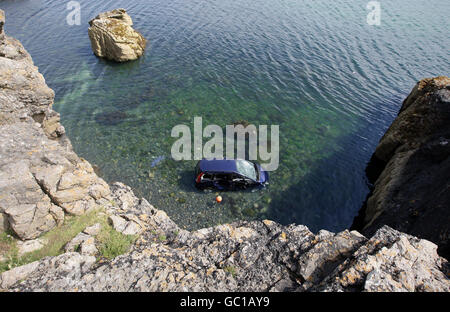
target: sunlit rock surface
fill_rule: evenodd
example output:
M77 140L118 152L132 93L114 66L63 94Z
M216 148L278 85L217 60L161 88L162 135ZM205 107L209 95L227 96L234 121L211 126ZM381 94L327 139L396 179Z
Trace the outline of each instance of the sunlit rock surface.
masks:
M2 34L3 39L0 43L0 230L4 231L10 228L20 239L32 239L62 223L66 214L81 214L97 205L95 201L109 194L109 187L103 180L96 176L90 164L76 155L73 151L70 142L65 135L64 127L59 123L59 114L52 110L54 92L47 86L43 77L34 65L29 55L18 41Z
M123 62L137 59L143 54L147 43L146 39L132 27L133 23L130 16L126 12L124 9L116 9L111 11L99 14L98 16L89 22L90 26L88 32L92 47L93 52L98 56L101 57L119 62Z
M144 199L137 199L130 189L122 184L118 183L112 186L111 198L114 205L104 202L110 214L125 218L139 226L143 231L129 253L119 256L111 261L96 263L90 252L95 247L87 234L83 234L82 250L44 259L35 264L5 272L0 277L0 286L12 291L450 291L449 270L447 261L437 255L435 244L396 231L386 226L381 229L369 240L357 232L344 231L336 234L324 230L314 234L302 225L283 226L271 221L240 222L189 232L178 228L163 211L155 209Z

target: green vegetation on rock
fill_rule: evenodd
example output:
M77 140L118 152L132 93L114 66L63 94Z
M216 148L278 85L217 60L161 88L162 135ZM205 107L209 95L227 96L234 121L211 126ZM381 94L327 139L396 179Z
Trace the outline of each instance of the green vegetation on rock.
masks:
M0 233L0 260L4 259L0 263L0 273L22 265L36 261L48 256L56 256L64 253L64 249L65 245L86 228L97 223L101 223L101 231L95 238L99 253L97 256L99 259L103 258L110 259L127 252L134 241L136 240L137 236L131 235L125 235L116 231L108 222L108 218L106 213L101 209L99 209L80 216L74 216L66 217L64 224L48 232L40 237L45 243L44 247L38 250L20 256L18 250L17 243L17 239L13 237L12 233Z

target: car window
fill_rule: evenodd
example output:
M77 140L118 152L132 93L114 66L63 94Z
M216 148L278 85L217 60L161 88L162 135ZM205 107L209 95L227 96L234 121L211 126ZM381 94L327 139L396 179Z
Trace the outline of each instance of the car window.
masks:
M213 179L213 175L208 173L205 173L202 178L204 180L211 180Z
M248 161L244 160L237 160L236 162L237 170L240 174L253 180L256 180L257 176L254 164Z
M234 174L233 173L232 178L233 181L241 180L244 178L240 175L238 174Z

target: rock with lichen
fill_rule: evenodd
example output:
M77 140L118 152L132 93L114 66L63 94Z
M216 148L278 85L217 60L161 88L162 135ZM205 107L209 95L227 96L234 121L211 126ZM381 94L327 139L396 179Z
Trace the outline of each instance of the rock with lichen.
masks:
M134 30L132 26L133 24L131 17L127 14L125 9L116 9L111 11L100 14L89 22L90 26L88 32L94 54L100 57L119 62L134 60L142 56L146 47L147 41L138 31Z

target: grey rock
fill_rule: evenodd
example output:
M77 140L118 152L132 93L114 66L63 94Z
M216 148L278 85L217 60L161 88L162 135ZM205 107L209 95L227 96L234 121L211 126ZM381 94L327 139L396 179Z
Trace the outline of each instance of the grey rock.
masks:
M108 220L115 230L119 232L123 232L126 229L127 225L128 222L123 218L119 216L114 215L110 215L112 216L109 216Z
M47 242L43 239L37 239L33 240L23 241L19 241L17 242L18 254L21 256L25 255L24 254L32 252L43 248Z
M127 212L130 208L134 208L139 202L139 200L134 194L130 187L123 184L119 182L115 182L111 187L111 191L112 190L114 195L110 197L117 205L123 212Z
M81 253L82 255L86 255L93 256L98 253L98 251L95 244L95 239L92 237L91 237L82 242L80 249L81 249Z
M91 236L87 234L83 233L80 233L72 239L69 243L67 243L64 250L67 252L73 252L77 250L81 245L82 243L91 238Z
M315 237L319 242L316 244L299 258L298 273L302 279L312 285L319 283L326 276L339 264L347 257L351 255L358 247L366 241L365 237L351 234L347 230L336 235L334 235L323 238L323 233L319 233L319 237Z
M61 165L55 165L57 166L40 167L36 169L35 173L35 177L38 183L44 188L47 193L56 193L57 189L58 182L60 182L61 177L65 169L65 167Z
M50 208L50 213L56 222L57 226L63 225L65 218L64 210L60 207L53 204L52 204Z
M108 219L110 223L116 231L117 231L125 235L136 235L140 234L143 230L142 222L139 219L139 218L133 215L128 214L126 215L120 215L122 216L114 215L110 215Z
M129 252L94 267L92 261L82 257L97 254L94 238L84 233L79 234L69 245L81 245L80 254L70 252L61 256L45 258L39 262L39 268L20 282L9 284L7 289L11 291L111 291L385 291L449 291L450 283L447 277L448 262L438 255L434 244L399 232L384 226L370 240L355 231L344 231L337 234L321 230L316 236L303 225L283 226L271 221L238 222L190 232L177 229L167 215L154 208L149 215L139 210L143 201L135 198L129 201L135 203L135 207L128 207L126 215L119 207L114 206L118 215L112 215L109 220L120 230L124 231L130 222L139 223L143 230ZM110 196L114 198L123 196L126 188L116 186ZM76 268L76 272L67 277L67 266Z
M142 232L142 228L139 225L139 224L133 221L129 221L131 222L127 222L126 228L121 232L125 235L137 235L141 233Z
M2 273L1 275L0 273L0 288L6 289L23 279L24 279L37 269L38 265L39 267L39 263L40 262L37 261L30 263L13 269Z
M385 225L369 240L340 265L325 279L317 286L311 289L317 291L344 291L348 290L357 291L381 292L408 291L446 292L450 291L450 281L448 277L448 262L437 254L437 246L432 243L394 230Z
M269 229L263 222L253 221L224 225L189 233L187 239L182 242L176 239L158 240L152 231L144 232L129 253L125 254L99 266L91 266L68 280L66 266L54 265L56 258L47 258L41 261L39 268L20 283L9 286L10 291L65 291L75 289L81 291L268 291L450 291L450 283L444 269L448 263L437 255L436 245L396 231L388 227L381 228L370 240L346 231L321 240L304 226L282 226L272 222Z
M27 161L21 161L19 162L12 162L0 167L3 171L0 171L0 194L3 194L0 203L1 210L8 216L8 221L11 227L18 236L23 239L34 239L42 233L49 230L57 224L50 213L51 203L50 199L46 197L42 190L31 173Z
M101 224L99 223L97 223L93 225L86 228L83 232L91 236L96 236L100 233L101 229Z
M80 279L82 275L89 271L97 259L93 256L86 256L73 252L71 253L66 253L56 257L47 257L40 261L25 265L3 273L0 276L1 287L4 289L8 289L13 284L25 285L29 277L36 276L32 273L42 272L43 269L50 275L43 276L42 280L46 283L51 284L53 288L62 290L72 280ZM64 279L54 279L51 275L52 272L65 275ZM76 287L71 289L66 289L66 291L77 291Z

